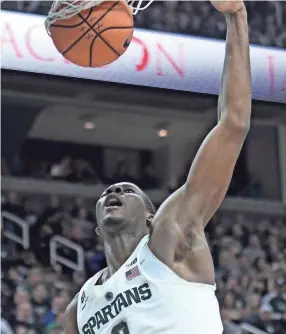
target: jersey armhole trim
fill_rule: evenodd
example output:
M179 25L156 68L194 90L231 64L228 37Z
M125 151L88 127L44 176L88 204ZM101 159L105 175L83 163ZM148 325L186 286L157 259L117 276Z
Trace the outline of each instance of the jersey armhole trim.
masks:
M216 289L216 285L214 282L214 285L202 283L192 282L186 281L186 280L182 278L169 267L159 259L155 256L149 247L149 238L146 243L142 248L140 251L140 254L145 246L147 251L157 263L161 265L167 270L184 285L191 285L195 287L201 287L210 289L213 291L217 290ZM161 283L163 283L166 281L161 281ZM146 277L147 276L149 275L145 273ZM170 282L166 282L166 283L170 284Z

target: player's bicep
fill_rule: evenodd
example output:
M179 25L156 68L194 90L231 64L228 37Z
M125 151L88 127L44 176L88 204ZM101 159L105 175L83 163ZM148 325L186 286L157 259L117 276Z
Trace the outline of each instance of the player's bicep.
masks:
M79 334L77 323L77 311L78 293L67 307L65 313L65 327L64 325L65 334Z
M235 126L227 121L221 120L215 128L211 131L202 144L196 156L192 165L186 182L182 199L179 204L178 213L178 222L191 224L204 228L207 223L219 207L224 198L230 183L232 177L233 171L245 139L248 130L243 127Z

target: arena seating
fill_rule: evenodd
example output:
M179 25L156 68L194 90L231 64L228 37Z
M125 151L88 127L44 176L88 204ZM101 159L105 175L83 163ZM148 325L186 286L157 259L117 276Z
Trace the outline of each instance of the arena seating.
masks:
M15 333L46 333L57 334L63 333L63 314L65 307L73 295L77 293L86 278L92 275L105 266L102 242L93 232L96 225L93 210L94 204L81 198L60 198L53 196L40 202L38 197L8 192L2 195L3 232L2 237L2 325L8 327L7 323L15 329ZM285 318L285 249L286 221L277 216L245 215L238 213L228 213L220 212L213 220L206 231L212 251L216 270L217 292L220 302L226 333L240 333L243 327L247 333L257 333L257 327L267 333L283 334L286 325Z

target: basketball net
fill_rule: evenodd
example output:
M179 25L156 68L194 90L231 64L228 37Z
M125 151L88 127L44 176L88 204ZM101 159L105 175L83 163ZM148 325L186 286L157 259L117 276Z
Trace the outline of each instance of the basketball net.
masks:
M92 7L97 6L105 0L82 1L60 0L55 0L52 5L47 18L45 21L45 26L49 35L49 27L56 21L60 19L66 19L71 17L79 13L83 10L88 9ZM134 16L140 11L145 9L149 7L154 0L147 0L149 1L141 0L137 1L133 0L125 0L128 5L131 9ZM148 3L143 5L143 1Z

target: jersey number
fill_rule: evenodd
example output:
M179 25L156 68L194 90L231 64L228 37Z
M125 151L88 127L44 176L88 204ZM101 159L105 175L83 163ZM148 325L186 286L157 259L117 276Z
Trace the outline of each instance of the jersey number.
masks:
M126 322L123 321L121 322L114 327L113 328L111 332L111 334L130 334L128 327Z

